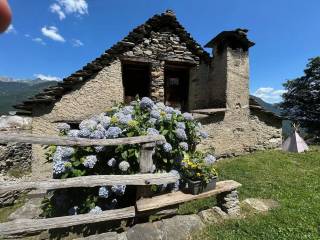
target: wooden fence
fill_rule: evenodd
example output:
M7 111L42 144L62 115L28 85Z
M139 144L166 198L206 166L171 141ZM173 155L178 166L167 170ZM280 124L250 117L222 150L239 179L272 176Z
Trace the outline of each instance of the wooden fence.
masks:
M180 178L172 173L151 173L153 164L152 154L157 142L166 140L163 136L143 136L126 138L110 139L90 139L67 137L39 136L30 134L26 135L12 134L9 135L0 133L0 143L17 142L47 145L72 146L78 146L82 147L89 146L112 146L130 144L142 144L139 159L140 173L132 175L104 175L86 176L63 179L53 179L34 181L0 181L0 192L18 190L34 189L49 190L78 187L91 187L120 184L137 186L137 200L135 206L120 209L103 211L101 214L85 214L44 219L20 219L0 224L0 236L14 235L25 233L31 233L50 229L68 227L83 224L94 223L113 220L133 218L148 212L192 200L212 196L235 189L242 185L232 180L218 182L216 189L208 192L197 195L186 194L179 191L158 196L152 197L150 193L150 186L174 183Z

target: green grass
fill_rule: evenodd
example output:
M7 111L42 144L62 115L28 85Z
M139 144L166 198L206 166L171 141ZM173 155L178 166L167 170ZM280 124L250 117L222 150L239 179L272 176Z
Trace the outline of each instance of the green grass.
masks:
M275 239L288 239L292 240L297 239L320 239L320 148L313 148L310 152L302 154L284 153L280 151L271 151L259 152L249 155L221 161L217 165L220 175L220 180L227 179L232 179L244 184L239 190L241 199L250 198L270 198L276 200L280 203L281 207L271 211L267 214L256 214L244 219L233 220L229 220L219 225L210 225L200 232L194 234L192 240L213 239L225 239L223 240L235 239L239 240L244 239L266 239L270 240ZM181 212L195 212L204 205L209 205L213 204L204 199L203 201L190 203L181 207Z
M18 208L22 207L25 202L26 198L25 194L21 194L23 195L19 197L20 198L16 200L14 205L5 207L1 207L0 210L0 223L7 222L10 215L12 213L18 209Z

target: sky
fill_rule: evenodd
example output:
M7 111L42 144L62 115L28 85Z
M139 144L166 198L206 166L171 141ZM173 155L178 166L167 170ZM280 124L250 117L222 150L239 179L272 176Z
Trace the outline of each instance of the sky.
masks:
M280 101L283 91L282 82L301 76L309 58L320 55L320 16L319 12L320 4L319 0L188 0L30 0L26 1L18 0L9 0L13 14L13 21L6 33L0 35L0 76L6 76L21 79L40 77L44 79L57 80L61 79L80 69L87 63L99 56L107 49L127 35L133 28L143 23L155 14L163 13L166 9L174 10L179 21L199 44L203 46L221 31L239 28L249 28L248 38L257 44L250 49L250 92L272 103Z

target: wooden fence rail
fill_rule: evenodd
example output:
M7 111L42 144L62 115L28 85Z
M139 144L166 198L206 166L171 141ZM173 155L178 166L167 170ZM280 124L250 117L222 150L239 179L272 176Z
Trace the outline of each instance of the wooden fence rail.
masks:
M152 174L147 174L121 175L101 175L85 176L63 179L52 179L32 181L0 181L0 192L5 191L21 190L30 189L50 190L59 189L81 187L90 187L103 186L118 185L122 184L127 185L136 185L140 186L149 185L160 185L164 184L173 183L177 181L179 177L173 174L169 173L160 173Z
M92 139L80 138L61 136L43 136L31 134L8 134L0 133L0 143L3 144L10 142L29 143L34 144L47 145L70 146L82 146L80 147L89 146L108 146L125 145L152 143L152 142L161 141L159 142L165 141L164 136L160 135L152 135L133 137L120 138L110 139Z
M130 218L135 217L135 209L136 208L132 207L125 208L105 211L99 214L84 214L69 216L60 217L43 219L20 219L0 224L0 238L5 236L26 233L32 233L49 229L63 228L68 227L84 224L96 223L106 221L122 219Z

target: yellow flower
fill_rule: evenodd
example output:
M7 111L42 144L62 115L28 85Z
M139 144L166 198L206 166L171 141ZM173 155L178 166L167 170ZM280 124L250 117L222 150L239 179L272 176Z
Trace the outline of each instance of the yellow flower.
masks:
M138 124L139 123L135 120L131 120L128 122L128 126L133 127L137 126Z
M112 116L111 120L111 124L112 122L113 124L118 122L118 118L116 116Z
M196 174L199 178L201 175L200 173L196 173Z

